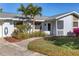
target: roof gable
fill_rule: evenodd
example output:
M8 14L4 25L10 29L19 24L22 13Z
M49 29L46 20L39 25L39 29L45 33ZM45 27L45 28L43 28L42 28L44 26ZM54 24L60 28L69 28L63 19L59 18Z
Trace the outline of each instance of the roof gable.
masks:
M70 15L74 15L78 17L79 17L79 13L75 11L72 11L72 12L61 15L55 18L57 19Z
M79 19L79 13L75 11L71 11L73 12L69 12L60 14L53 16L49 17L48 20L50 20L62 18L69 15L74 15L78 17Z

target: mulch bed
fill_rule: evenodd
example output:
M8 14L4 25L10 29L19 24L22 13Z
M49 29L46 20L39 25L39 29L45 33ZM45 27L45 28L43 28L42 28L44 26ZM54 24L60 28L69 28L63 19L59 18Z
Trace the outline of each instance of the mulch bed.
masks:
M18 42L23 40L12 37L5 37L6 38L3 38L9 42L13 43L14 42Z

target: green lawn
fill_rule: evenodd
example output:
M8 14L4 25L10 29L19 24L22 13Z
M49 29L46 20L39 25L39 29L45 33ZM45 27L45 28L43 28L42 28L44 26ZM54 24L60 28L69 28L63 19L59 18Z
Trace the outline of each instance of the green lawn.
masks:
M40 40L37 40L30 42L29 46L28 44L28 49L30 49L30 50L38 52L46 55L53 56L79 56L79 50L78 49L74 49L68 48L64 46L59 46L54 44L53 41L46 40L42 39L38 39Z

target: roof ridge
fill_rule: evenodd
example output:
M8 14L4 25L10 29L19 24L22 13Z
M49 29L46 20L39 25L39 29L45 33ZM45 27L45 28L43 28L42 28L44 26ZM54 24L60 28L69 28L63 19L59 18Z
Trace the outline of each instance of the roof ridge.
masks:
M18 13L14 13L6 12L1 12L0 14L9 14L20 15Z

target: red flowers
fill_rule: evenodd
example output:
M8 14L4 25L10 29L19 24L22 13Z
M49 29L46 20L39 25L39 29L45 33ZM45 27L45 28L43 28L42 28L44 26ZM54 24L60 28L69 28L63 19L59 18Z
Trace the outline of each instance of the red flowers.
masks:
M76 35L77 36L79 36L79 28L74 28L73 31Z

